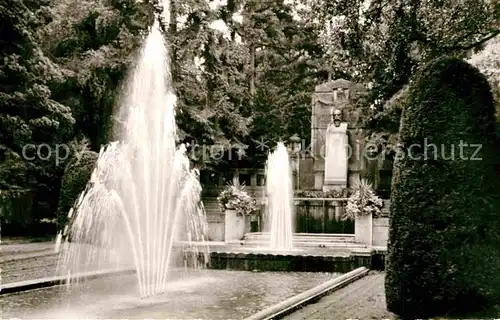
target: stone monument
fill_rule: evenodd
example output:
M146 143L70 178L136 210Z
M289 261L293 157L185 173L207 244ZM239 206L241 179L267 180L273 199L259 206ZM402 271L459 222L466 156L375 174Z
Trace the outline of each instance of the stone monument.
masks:
M362 169L361 152L364 140L363 129L359 125L357 114L351 105L352 98L364 91L363 87L355 83L342 79L336 79L317 86L312 98L311 135L311 152L313 160L312 171L314 178L314 190L327 190L338 189L348 186L350 182L358 180Z

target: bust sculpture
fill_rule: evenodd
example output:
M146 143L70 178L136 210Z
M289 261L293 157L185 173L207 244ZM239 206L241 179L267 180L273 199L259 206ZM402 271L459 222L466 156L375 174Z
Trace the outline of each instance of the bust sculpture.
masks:
M334 108L332 107L330 111L331 115L331 123L332 123L336 126L334 127L339 127L342 122L342 111L339 109Z

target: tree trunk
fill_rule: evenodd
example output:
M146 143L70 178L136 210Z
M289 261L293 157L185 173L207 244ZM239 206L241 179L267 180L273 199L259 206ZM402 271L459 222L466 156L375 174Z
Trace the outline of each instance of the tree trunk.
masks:
M255 70L255 62L256 48L254 44L252 44L250 50L250 105L254 105L255 87L255 75L256 77Z
M171 76L173 80L177 79L178 71L178 66L177 51L176 47L173 42L174 42L176 38L177 28L177 19L176 4L176 0L170 0L169 16L169 23L168 30L169 28L170 47L170 51L171 57L170 61L171 69Z

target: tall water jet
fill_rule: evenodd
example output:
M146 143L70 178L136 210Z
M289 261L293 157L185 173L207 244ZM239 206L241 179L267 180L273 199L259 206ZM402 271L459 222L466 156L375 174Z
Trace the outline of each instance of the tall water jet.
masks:
M283 143L278 143L276 150L269 154L266 166L266 188L268 201L267 209L268 225L270 225L270 248L274 250L289 250L293 249L293 226L294 214L292 176L290 160L286 147Z
M129 80L118 117L123 119L124 126L120 130L120 140L102 148L89 184L68 215L70 221L64 231L65 239L61 245L61 254L58 267L59 273L70 276L88 271L127 266L133 268L136 272L140 295L144 297L164 292L168 284L168 272L178 243L189 246L191 261L184 263L189 265L206 264L208 257L208 247L197 245L205 240L206 228L206 218L200 198L199 172L191 169L184 145L176 146L175 104L176 100L171 87L167 48L157 20L153 26L144 44L137 64Z

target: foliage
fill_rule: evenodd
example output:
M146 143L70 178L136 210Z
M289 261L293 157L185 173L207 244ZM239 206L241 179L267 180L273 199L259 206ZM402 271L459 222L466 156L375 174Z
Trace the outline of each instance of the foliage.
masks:
M67 166L63 175L62 180L57 216L58 229L63 228L67 222L67 214L74 204L81 192L83 192L90 178L99 154L95 152L91 151L86 148L87 144L80 145L79 150Z
M108 142L113 110L120 83L132 61L135 49L140 43L152 17L151 7L148 3L124 0L117 1L99 0L88 0L80 1L70 0L16 1L10 0L0 6L2 25L0 36L2 43L0 73L0 151L1 189L8 190L15 202L22 202L26 212L16 214L31 216L36 220L46 217L54 218L59 196L59 188L63 171L74 150L68 142L74 139L89 138L94 150ZM56 151L66 152L69 146L70 152L63 155L63 162L56 158ZM35 154L40 144L51 149L40 149L43 153ZM20 198L16 194L32 194L33 196Z
M495 143L495 125L493 99L487 80L478 70L460 59L444 57L433 61L423 69L415 82L411 85L403 113L400 134L403 152L396 158L391 197L389 241L387 261L385 290L388 309L404 318L426 318L442 314L466 312L473 308L480 308L500 298L500 252L498 181L494 171ZM470 145L452 155L450 148L457 148L462 142ZM470 144L483 145L480 150ZM474 161L473 156L483 160Z
M500 122L500 36L496 36L496 37L487 42L484 49L472 55L468 62L476 67L484 74L485 74L492 88L495 99L496 104L497 122Z
M372 141L393 144L398 127L401 107L386 102L408 84L421 65L444 52L462 55L469 49L477 48L498 33L498 7L489 7L489 0L473 1L431 1L373 0L368 8L362 9L365 1L351 0L240 1L234 0L215 2L196 0L170 0L170 24L163 26L170 49L173 87L178 98L177 119L181 140L195 146L189 153L197 167L227 165L228 147L236 145L245 151L246 160L261 161L269 150L255 145L255 141L284 141L296 133L308 144L310 137L310 95L315 85L326 80L329 75L363 82L370 90L370 94L357 103L355 113L364 113L373 132ZM1 188L19 192L34 192L33 212L54 213L65 163L55 168L52 161L24 161L20 148L28 143L66 144L72 140L89 139L91 149L95 151L114 138L113 129L118 121L113 117L128 72L154 18L161 10L158 0L49 0L33 1L9 0L0 6L0 13L4 27L1 32L3 63L0 67L0 152ZM479 64L485 65L485 70L493 70L495 47L487 44ZM226 157L201 157L201 146L224 146Z
M496 37L487 42L484 49L472 55L468 62L477 67L483 74L485 74L488 80L498 85L500 82L500 36L496 36Z
M233 183L229 183L220 194L217 199L222 211L229 209L235 210L238 214L243 215L248 215L252 213L257 209L256 200L249 196L245 189L244 185L234 181Z
M312 11L316 13L319 27L323 29L324 45L329 49L328 56L333 68L337 67L346 70L353 76L361 80L372 82L376 99L383 101L401 89L408 81L415 68L443 54L463 54L468 50L479 47L500 32L498 20L500 9L495 1L484 0L478 1L456 1L452 0L434 1L379 0L369 2L358 0L320 0L312 4Z
M209 166L218 162L219 157L206 157L202 155L203 149L195 146L205 146L217 145L226 147L248 134L249 114L243 114L248 108L248 86L243 70L248 62L248 53L243 45L234 41L224 35L223 31L214 29L213 25L219 18L217 9L212 9L207 1L171 1L171 21L169 30L165 35L171 44L173 86L178 97L177 107L178 109L177 118L181 139L195 147L190 154L193 156L191 160L199 167Z
M399 91L384 104L381 110L374 109L370 111L370 121L377 129L370 132L365 139L368 147L366 152L370 152L372 156L379 155L391 159L393 158L398 150L400 121L402 112L408 93L408 86L406 86Z
M1 126L2 188L20 192L35 191L33 211L54 214L65 162L55 169L52 161L24 161L20 148L27 143L67 144L72 140L89 139L91 149L96 150L113 138L113 129L117 122L113 116L129 69L134 63L137 52L154 18L161 10L159 1L109 0L68 0L10 1L0 6L3 21L16 32L9 34L9 28L2 28L2 41L10 45L2 47L3 66L1 70L2 92ZM316 66L312 62L319 57L315 30L294 18L294 5L276 1L262 3L258 1L228 1L215 6L211 3L197 0L181 1L170 1L170 24L163 26L171 51L173 87L178 97L177 120L181 139L193 145L237 145L247 150L249 159L255 153L268 151L246 148L254 140L286 137L296 133L306 140L309 133L309 93L315 85ZM209 166L219 161L216 157L200 157L199 148L190 151L197 167Z
M178 96L178 124L184 135L184 139L191 144L208 145L216 144L223 145L228 144L248 134L249 114L243 114L248 106L248 92L243 69L248 62L248 55L243 45L231 41L222 35L220 31L211 28L212 24L217 18L205 2L198 2L192 6L176 4L173 13L176 20L187 16L187 21L170 29L167 36L172 43L172 55L174 88ZM208 162L214 159L203 159Z
M255 92L252 111L253 120L250 135L254 140L262 139L266 141L275 141L284 140L296 134L307 142L310 138L311 93L318 82L324 80L318 76L317 59L323 54L317 43L317 34L314 29L306 25L306 22L298 17L294 6L284 4L280 1L248 1L244 10L248 17L239 28L246 32L241 35L247 42L257 47L255 54ZM252 29L253 33L249 34L245 31Z
M99 150L100 146L109 142L112 134L114 108L117 103L127 72L132 64L146 32L152 21L153 11L152 5L147 2L128 0L113 1L105 0L50 0L45 10L46 22L37 33L42 48L62 69L63 83L53 87L55 99L69 106L76 121L75 134L77 138L89 138L93 150Z
M72 133L74 120L68 107L56 101L50 88L52 84L62 81L60 69L44 54L35 40L34 28L39 21L32 11L37 10L41 3L33 2L28 5L21 1L8 0L0 4L0 18L2 25L0 32L0 41L2 45L0 52L0 164L0 189L16 193L30 193L34 195L25 199L33 203L24 203L27 209L32 207L33 219L38 220L51 213L56 205L54 200L57 196L57 177L61 171L55 152L57 146L68 141ZM40 149L41 144L46 147Z
M497 1L483 0L456 1L452 0L433 1L379 0L368 1L360 0L325 0L311 1L303 0L309 12L308 22L321 33L320 42L325 53L324 64L330 68L332 75L341 71L346 74L346 78L364 84L370 91L361 107L365 113L366 127L376 132L387 132L388 121L381 122L373 114L384 113L383 106L393 96L411 82L414 76L424 64L444 54L465 57L471 50L480 49L489 40L500 34L500 6ZM399 127L399 116L395 114L388 119L394 122L390 127ZM391 130L390 134L396 133Z
M22 207L23 201L30 200L32 195L29 190L0 190L0 221L4 224L9 225L9 228L14 224L25 226L34 222L33 221L26 210ZM29 205L27 209L31 209ZM26 207L26 202L23 206Z
M268 149L260 150L252 146L252 141L279 141L296 134L307 140L310 134L310 94L316 82L315 73L316 66L310 63L318 57L314 31L293 17L293 6L279 1L230 1L210 7L207 3L194 1L184 5L176 2L172 13L177 24L171 27L167 36L172 43L174 85L179 98L178 123L189 143L226 146L243 143L248 158L267 153ZM209 158L204 164L197 161L199 165L215 166L218 161ZM195 161L201 159L197 153Z
M347 220L348 219L354 220L356 216L361 215L372 215L373 217L377 217L381 214L381 210L383 206L383 201L375 193L371 184L365 179L361 179L351 188L353 189L348 201L343 219Z

